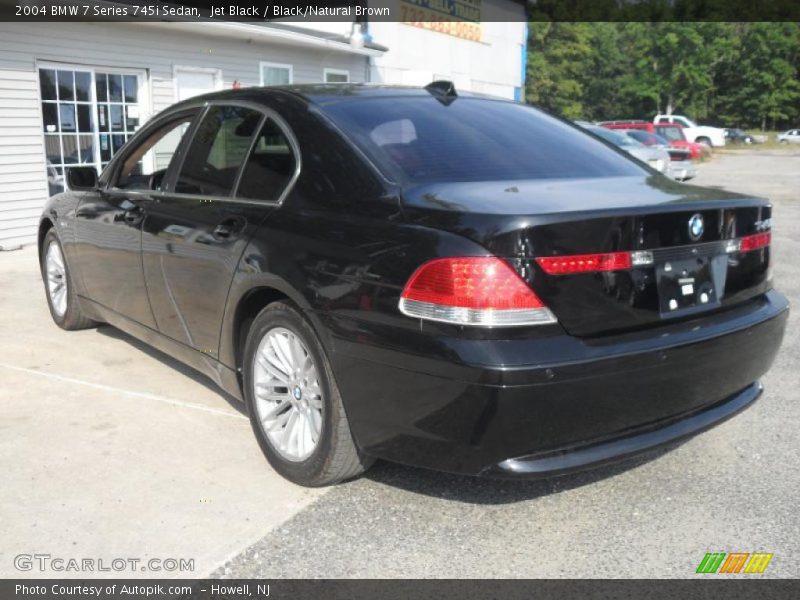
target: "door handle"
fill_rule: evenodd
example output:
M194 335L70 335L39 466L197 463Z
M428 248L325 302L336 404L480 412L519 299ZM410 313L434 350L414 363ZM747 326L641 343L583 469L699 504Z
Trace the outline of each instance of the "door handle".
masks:
M226 240L236 236L243 228L244 224L243 220L232 218L223 221L216 226L211 234L217 239Z
M136 205L125 211L124 215L124 219L126 223L132 224L137 222L142 219L143 214L143 210L140 206Z

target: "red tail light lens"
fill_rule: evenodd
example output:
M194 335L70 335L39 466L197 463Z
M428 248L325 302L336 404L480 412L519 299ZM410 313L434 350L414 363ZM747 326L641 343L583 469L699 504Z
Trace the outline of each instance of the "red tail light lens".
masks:
M770 245L771 241L771 232L762 233L741 237L739 250L742 252L747 252L763 248Z
M408 316L463 325L492 326L511 326L553 323L555 318L533 291L520 277L508 263L496 257L457 257L431 260L423 265L411 276L402 293L399 306L400 310Z
M548 257L540 257L535 260L548 275L564 275L580 273L611 271L628 269L632 267L631 252L615 252L613 253L591 254Z

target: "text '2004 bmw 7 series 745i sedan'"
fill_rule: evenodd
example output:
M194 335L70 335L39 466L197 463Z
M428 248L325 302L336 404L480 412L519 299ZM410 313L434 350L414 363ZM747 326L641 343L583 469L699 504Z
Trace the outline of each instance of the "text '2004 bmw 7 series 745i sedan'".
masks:
M255 435L270 464L284 477L304 485L326 485L359 475L377 458L454 473L514 478L551 476L606 463L699 433L751 405L761 393L760 379L778 353L788 315L787 300L771 286L771 204L765 199L677 183L581 128L522 104L458 92L449 82L435 82L422 89L358 85L309 85L223 91L182 101L151 119L114 155L99 177L93 168L77 167L66 172L70 190L50 199L41 218L39 237L41 267L52 317L65 330L108 323L189 364L246 404Z

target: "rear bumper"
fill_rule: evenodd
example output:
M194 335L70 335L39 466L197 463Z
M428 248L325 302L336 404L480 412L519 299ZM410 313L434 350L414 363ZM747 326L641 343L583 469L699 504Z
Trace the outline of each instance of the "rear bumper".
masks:
M769 369L780 346L788 314L788 304L781 294L771 291L758 300L732 310L643 332L585 340L566 335L520 340L439 340L411 350L391 349L334 336L333 366L356 442L368 454L396 462L456 473L513 477L542 477L608 462L689 436L708 428L750 405L760 394L759 378Z
M682 181L694 178L697 174L697 169L695 163L689 159L685 161L671 161L667 168L667 175L677 180Z
M758 381L736 394L710 407L704 408L687 415L682 415L663 423L658 423L607 441L546 453L529 455L505 460L487 470L483 473L506 478L553 476L600 465L618 460L690 437L715 426L751 406L763 391L762 385Z

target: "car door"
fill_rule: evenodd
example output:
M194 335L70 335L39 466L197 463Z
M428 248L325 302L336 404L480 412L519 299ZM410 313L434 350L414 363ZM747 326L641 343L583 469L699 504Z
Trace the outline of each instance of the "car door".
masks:
M265 111L251 106L211 103L196 126L179 168L165 183L165 190L158 202L148 211L143 224L143 268L151 302L159 332L215 358L218 354L220 329L228 291L241 256L252 234L267 215L278 206L281 195L298 170L297 146L285 125L277 125L278 115L268 118ZM280 148L279 159L270 149Z
M141 258L142 225L148 210L156 200L157 189L169 163L175 154L183 134L199 109L176 115L174 119L160 120L149 126L133 139L110 163L100 188L84 195L76 211L75 221L76 257L78 268L87 296L104 307L149 327L156 326L148 298Z

